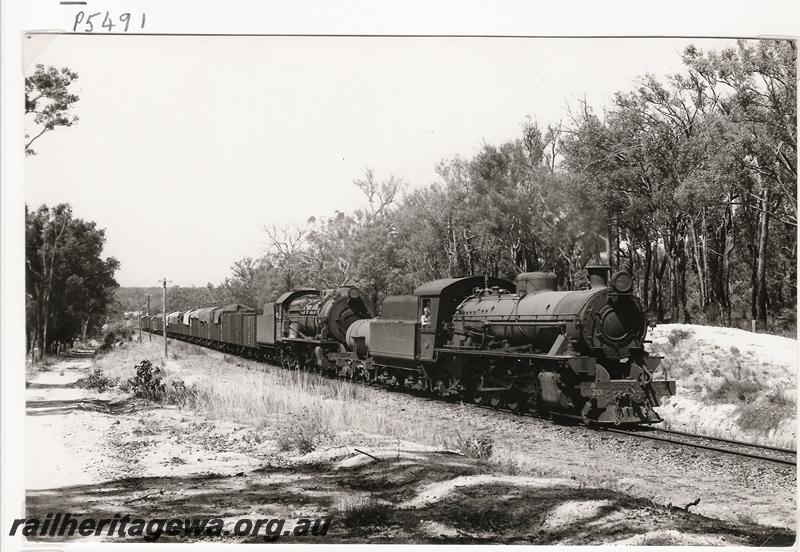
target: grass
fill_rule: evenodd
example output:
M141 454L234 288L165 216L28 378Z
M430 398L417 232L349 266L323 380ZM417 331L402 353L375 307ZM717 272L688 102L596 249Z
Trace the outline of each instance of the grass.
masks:
M163 341L155 337L151 344L145 335L143 343L132 343L96 359L95 366L108 376L126 382L136 376L136 365L149 358L159 370L167 391L174 385L183 385L191 395L186 404L213 418L229 420L254 427L254 441L266 438L276 440L280 449L307 452L323 445L347 444L351 438L358 439L358 434L370 434L442 448L457 449L449 436L443 435L410 416L399 416L391 408L375 405L373 392L363 385L325 378L306 372L288 370L221 353L175 340L169 340L169 351L179 356L162 364ZM123 384L127 391L132 390L128 384Z
M332 431L318 413L312 413L306 407L300 414L292 414L283 419L277 430L277 442L279 450L288 451L296 451L302 454L306 454L323 445L331 443L334 437Z
M484 435L477 435L473 434L468 436L463 436L457 431L455 437L456 446L455 448L465 456L479 460L487 460L492 457L494 450L494 442L491 437Z
M690 329L673 329L668 336L668 342L674 347L680 343L680 342L684 341L693 335L695 333Z
M740 407L738 423L744 429L766 432L777 428L781 421L792 418L796 413L796 402L782 387L773 387L753 401Z
M364 443L364 434L378 436L387 440L411 442L447 450L459 451L466 456L483 461L489 471L513 475L519 474L523 469L520 459L494 442L491 438L469 426L462 427L460 432L445 432L421 422L413 413L397 413L392 406L376 404L373 390L360 384L320 377L311 373L283 369L171 340L168 347L180 355L180 361L170 361L162 371L166 388L178 381L192 393L186 404L213 418L234 421L254 428L249 440L256 442L274 439L279 449L303 454L324 446ZM135 366L145 356L161 358L163 342L150 344L145 337L145 342L119 352L119 358L126 364L111 369L114 375L124 381L135 376ZM115 363L110 356L97 362L109 367Z
M309 373L267 367L266 371L238 372L235 376L213 382L203 381L197 384L197 407L213 417L227 419L262 428L271 428L270 433L276 434L281 448L294 448L301 451L312 449L311 443L333 442L325 436L356 431L423 443L435 446L442 444L442 439L419 424L398 418L390 411L371 402L364 389L344 381L324 379Z
M339 518L346 527L353 528L383 526L388 525L392 518L394 512L391 505L371 498L361 497L351 497L340 500L337 506L339 513Z
M136 375L136 366L143 360L150 360L154 364L161 365L161 351L163 351L163 343L155 338L153 342L149 342L146 334L143 343L129 342L106 352L100 352L93 359L93 369L98 369L108 376L117 378L122 382Z
M80 388L95 389L102 394L106 389L117 386L119 382L117 379L108 377L99 369L94 369L88 376L78 379L73 385Z

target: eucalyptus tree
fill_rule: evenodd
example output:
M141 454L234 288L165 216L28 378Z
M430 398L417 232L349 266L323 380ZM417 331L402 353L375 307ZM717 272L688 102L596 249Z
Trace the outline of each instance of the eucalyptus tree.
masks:
M46 133L54 130L59 127L69 127L78 122L78 116L71 113L72 108L79 99L77 95L69 91L70 85L78 78L78 74L65 67L59 70L54 67L37 64L33 73L25 78L25 112L26 116L30 115L29 120L30 127L25 136L25 155L33 155L37 154L31 147L34 142Z

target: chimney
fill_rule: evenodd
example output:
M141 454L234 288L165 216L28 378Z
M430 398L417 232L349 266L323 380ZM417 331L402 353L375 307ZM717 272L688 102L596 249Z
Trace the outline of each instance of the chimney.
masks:
M592 289L608 287L610 269L610 266L602 264L595 265L588 265L584 267L587 272L590 285Z

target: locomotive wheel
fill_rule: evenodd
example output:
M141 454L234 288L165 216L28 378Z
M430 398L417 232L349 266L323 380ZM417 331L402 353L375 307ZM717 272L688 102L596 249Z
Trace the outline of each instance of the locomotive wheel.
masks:
M473 403L477 405L482 405L485 401L486 403L486 398L483 394L479 393L476 393L472 398Z
M511 412L516 413L521 413L525 411L527 404L527 397L523 394L516 392L510 392L505 402L507 407Z
M489 405L493 408L499 408L502 404L502 398L500 394L496 393L492 393L489 397L488 401Z

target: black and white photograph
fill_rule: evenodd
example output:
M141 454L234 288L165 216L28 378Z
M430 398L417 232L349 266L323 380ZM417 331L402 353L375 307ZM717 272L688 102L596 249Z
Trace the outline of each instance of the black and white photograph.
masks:
M403 544L794 546L797 530L797 42L792 38L741 38L305 35L146 35L149 15L137 8L123 14L75 7L65 33L26 33L22 40L25 103L23 167L24 233L24 327L24 416L15 420L24 452L24 508L3 521L10 535L50 547L71 543Z

